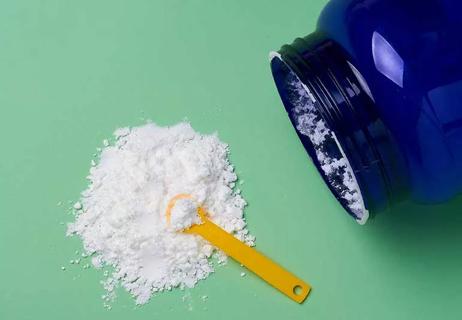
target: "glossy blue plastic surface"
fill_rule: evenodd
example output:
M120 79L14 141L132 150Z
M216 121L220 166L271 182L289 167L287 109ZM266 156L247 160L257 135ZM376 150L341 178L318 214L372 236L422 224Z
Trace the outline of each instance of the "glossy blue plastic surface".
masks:
M404 157L406 164L406 173L409 177L409 194L415 200L421 202L438 202L446 200L462 191L462 0L331 0L319 19L318 29L343 47L356 67L364 78L369 88L381 119L391 133Z

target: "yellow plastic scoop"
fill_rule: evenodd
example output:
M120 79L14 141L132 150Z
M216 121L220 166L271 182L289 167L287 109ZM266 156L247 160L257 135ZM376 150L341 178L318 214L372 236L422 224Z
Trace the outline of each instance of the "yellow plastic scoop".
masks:
M305 300L311 289L307 283L297 277L256 250L248 246L212 222L207 218L208 214L204 208L198 206L197 211L201 220L201 224L196 224L182 231L186 233L199 235L253 272L261 278L296 302L301 303ZM171 211L174 206L176 201L180 199L192 199L192 196L187 194L180 194L171 199L167 207L166 214L167 223L170 224L171 215Z

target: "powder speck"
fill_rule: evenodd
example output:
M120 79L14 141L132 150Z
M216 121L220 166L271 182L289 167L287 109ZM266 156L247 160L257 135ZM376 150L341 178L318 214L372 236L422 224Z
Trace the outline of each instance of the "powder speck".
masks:
M75 210L79 210L82 209L82 204L80 202L76 202L73 206L73 207Z

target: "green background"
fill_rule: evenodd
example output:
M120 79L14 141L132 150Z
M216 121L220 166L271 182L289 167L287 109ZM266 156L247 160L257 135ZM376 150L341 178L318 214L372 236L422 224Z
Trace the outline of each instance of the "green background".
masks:
M0 133L2 150L0 154L0 319L383 319L460 319L462 315L462 198L444 206L422 207L404 204L377 217L365 226L359 226L345 214L324 185L306 155L282 108L269 71L268 52L293 39L310 32L325 1L164 0L160 1L81 0L77 1L50 0L10 1L0 2ZM76 200L86 185L85 177L95 150L116 127L142 124L148 118L161 125L173 124L188 118L196 130L205 133L219 132L220 139L230 144L232 160L241 179L245 180L242 191L249 204L246 211L250 230L257 238L257 247L312 284L313 292L303 305L297 305L251 274L241 279L242 268L232 261L187 293L178 290L157 296L143 307L135 307L133 299L121 289L111 311L104 310L102 302L101 271L70 265L69 261L82 246L78 238L65 238L65 224L73 218L68 212L69 200Z

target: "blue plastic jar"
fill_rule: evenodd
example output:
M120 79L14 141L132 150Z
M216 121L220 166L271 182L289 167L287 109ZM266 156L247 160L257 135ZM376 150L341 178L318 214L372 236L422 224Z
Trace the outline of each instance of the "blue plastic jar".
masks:
M292 122L304 146L332 191L348 212L361 223L367 221L368 215L382 210L405 198L422 203L444 202L462 191L462 0L331 0L322 13L315 32L303 38L297 38L292 44L283 46L278 52L271 55L271 69L282 100Z

